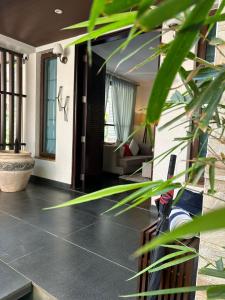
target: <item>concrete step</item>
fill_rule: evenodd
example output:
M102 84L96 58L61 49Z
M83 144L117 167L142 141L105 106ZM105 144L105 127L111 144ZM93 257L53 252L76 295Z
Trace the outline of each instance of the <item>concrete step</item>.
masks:
M32 292L32 282L6 264L1 261L0 262L0 300L17 300Z

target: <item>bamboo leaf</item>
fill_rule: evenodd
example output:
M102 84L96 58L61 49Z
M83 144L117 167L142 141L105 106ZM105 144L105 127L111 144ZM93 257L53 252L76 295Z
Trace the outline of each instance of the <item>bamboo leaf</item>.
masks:
M96 18L95 23L95 25L102 25L119 21L122 19L126 19L126 18L131 16L135 18L137 14L136 10L131 12L128 12L120 13L109 16ZM90 23L89 19L88 21L81 22L77 24L76 24L63 28L63 30L69 30L82 28L89 27Z
M148 271L159 264L160 264L165 261L173 258L184 254L189 252L189 250L185 249L187 250L177 251L164 256L152 264L136 274L130 278L129 277L128 281L138 277L144 273Z
M140 0L122 0L124 1L118 0L112 0L110 1L106 1L106 3L104 11L105 14L109 15L124 11L126 11L130 10L134 8L139 4Z
M105 4L105 0L94 0L92 5L91 8L88 27L89 34L94 29L96 20L100 15L103 12Z
M225 285L221 286L212 286L207 289L207 299L225 299Z
M188 8L197 2L194 0L184 0L180 1L174 0L168 0L160 3L156 8L147 10L138 18L137 23L144 31L149 31L161 25L165 21L174 17L181 12L185 11Z
M190 50L199 33L199 28L194 29L190 30L182 30L182 28L192 24L194 20L200 20L204 19L207 15L214 2L213 0L204 1L200 0L196 5L190 13L183 25L181 29L177 34L176 38L172 43L164 60L160 69L159 70L154 83L151 95L149 101L147 111L147 121L150 123L157 123L159 119L165 102L174 79L185 57L186 57Z
M138 256L149 251L162 244L165 244L188 235L197 234L200 232L206 232L220 229L225 228L225 217L224 219L225 212L225 208L221 208L221 209L213 211L210 212L201 216L194 218L193 221L189 222L184 225L183 225L171 232L168 232L152 240L152 241L136 251L134 256Z
M68 44L67 47L74 45L80 44L88 41L94 39L98 38L100 36L110 32L111 31L115 30L120 29L129 25L132 25L134 21L134 17L132 16L130 16L125 19L112 23L111 23L93 31L89 33L88 33L81 37Z
M149 296L166 295L176 294L183 293L188 293L198 291L206 291L211 288L212 288L212 285L207 285L205 286L197 286L187 287L175 288L158 290L140 293L128 295L123 295L119 297L124 298L132 298ZM224 289L225 285L214 285L213 288L217 288L220 289L220 288Z
M140 197L142 195L147 192L154 187L155 187L164 181L159 181L151 182L146 186L133 193L117 203L112 207L104 212L104 214L116 209L122 206L135 199L136 198Z
M224 265L223 260L224 259L220 258L216 261L216 266L217 270L222 271L224 271Z
M58 205L53 207L45 208L44 210L52 209L55 208L59 208L73 205L77 204L91 201L99 199L105 197L115 194L122 193L122 192L134 190L148 185L151 184L151 181L147 182L145 182L130 184L114 186L109 188L101 189L103 190L98 191L88 194L78 197L74 199Z
M207 267L203 268L199 270L199 274L210 276L214 277L221 278L225 279L225 270L220 271L220 270L209 268L205 268Z
M177 265L185 262L192 259L196 258L199 255L197 254L190 254L192 255L187 255L183 257L173 260L167 263L160 265L162 266L156 267L154 268L149 270L150 273L156 272L161 270L169 268L169 267Z

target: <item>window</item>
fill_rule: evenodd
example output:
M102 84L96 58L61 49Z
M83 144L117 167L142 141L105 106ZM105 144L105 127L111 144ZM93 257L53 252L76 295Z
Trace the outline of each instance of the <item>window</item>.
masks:
M106 100L105 119L104 138L104 142L107 143L115 143L117 140L117 135L114 121L113 112L112 93L112 87L110 83L109 87L108 96Z
M53 159L55 158L56 146L56 106L57 84L57 57L51 53L47 53L42 55L41 60L41 119L41 123L40 125L41 129L40 152L40 156Z
M23 98L27 97L23 93L23 74L22 55L6 49L1 48L0 51L0 107L1 114L0 119L0 149L14 149L14 143L16 138L20 144L21 143L22 135L22 114Z

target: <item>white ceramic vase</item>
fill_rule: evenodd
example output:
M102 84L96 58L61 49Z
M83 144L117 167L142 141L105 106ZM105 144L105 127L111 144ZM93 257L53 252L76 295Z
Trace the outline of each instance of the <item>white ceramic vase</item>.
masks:
M14 153L14 151L8 151L4 150L0 152L0 191L5 192L15 192L20 191L25 189L27 185L33 169L35 163L33 158L32 158L30 153L21 151L20 153Z

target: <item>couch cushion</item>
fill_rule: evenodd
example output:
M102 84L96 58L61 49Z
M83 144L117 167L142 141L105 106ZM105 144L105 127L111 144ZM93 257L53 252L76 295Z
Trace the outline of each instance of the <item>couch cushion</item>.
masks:
M129 146L131 152L133 156L136 156L138 154L139 150L139 146L137 142L136 143L135 139L132 139Z

